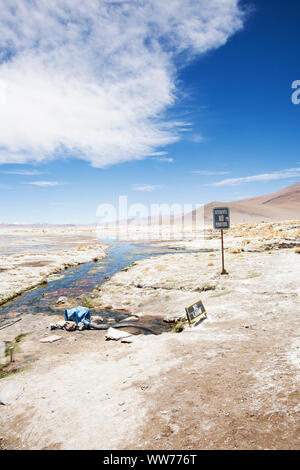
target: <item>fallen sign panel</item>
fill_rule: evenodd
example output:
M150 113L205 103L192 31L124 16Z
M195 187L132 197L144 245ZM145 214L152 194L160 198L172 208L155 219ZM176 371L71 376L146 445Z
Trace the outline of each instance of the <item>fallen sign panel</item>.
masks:
M203 316L207 317L207 313L205 308L201 300L193 304L186 308L186 312L189 323L190 324L194 323L196 320L202 316Z

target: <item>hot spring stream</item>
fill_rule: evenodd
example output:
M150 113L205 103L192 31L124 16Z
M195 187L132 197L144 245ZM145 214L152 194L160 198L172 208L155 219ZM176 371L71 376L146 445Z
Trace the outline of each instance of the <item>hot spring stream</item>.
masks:
M26 292L0 307L0 326L5 324L9 320L27 314L43 313L51 315L64 314L64 305L57 309L56 302L60 296L65 296L71 298L76 298L84 294L88 294L93 288L102 284L108 278L125 268L127 268L134 262L148 257L174 253L186 253L195 251L177 250L146 245L134 245L129 243L106 240L104 242L110 245L105 258L97 262L89 262L76 267L72 268L50 277L47 284L36 287ZM113 319L118 322L127 318L130 314L123 311L119 311L100 309L91 309L92 315L101 315L105 322L109 319ZM171 328L164 324L161 318L151 317L140 318L139 324L152 329L158 333L169 330Z

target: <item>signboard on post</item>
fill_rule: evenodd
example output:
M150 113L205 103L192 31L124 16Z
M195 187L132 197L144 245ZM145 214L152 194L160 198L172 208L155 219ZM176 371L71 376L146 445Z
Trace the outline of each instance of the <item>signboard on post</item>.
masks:
M221 240L222 262L222 270L221 275L226 275L228 274L226 270L225 271L224 252L224 232L223 234L224 229L229 229L230 227L230 209L227 207L223 208L214 208L214 228L217 230L221 230Z
M188 320L190 325L196 321L196 320L202 316L203 316L207 317L207 313L205 308L201 300L193 304L186 308L186 312Z
M214 211L214 228L218 230L225 229L229 229L230 227L230 209L228 208L215 208Z

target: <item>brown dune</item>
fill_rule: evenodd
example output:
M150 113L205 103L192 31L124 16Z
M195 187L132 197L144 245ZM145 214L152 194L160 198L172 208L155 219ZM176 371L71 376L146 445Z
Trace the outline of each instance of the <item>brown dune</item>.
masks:
M231 223L235 224L251 222L268 221L300 220L300 182L272 193L257 197L243 199L238 201L226 202L215 201L204 206L204 223L211 226L213 219L213 209L217 207L229 207L231 214ZM185 219L186 223L192 222L198 216L201 221L201 211L203 214L203 207L185 215ZM176 217L175 223L181 223L182 217Z
M222 202L214 202L209 204L204 207L205 223L211 224L212 220L212 211L214 207L230 207L231 213L231 219L232 223L239 223L259 221L276 221L300 219L300 182L275 192L261 196L226 203Z
M204 223L211 226L213 222L213 209L216 207L229 207L231 214L231 223L235 224L252 222L269 221L300 220L300 182L295 184L272 193L261 196L243 199L238 201L226 202L215 201L204 206ZM178 225L182 224L183 216L167 217L163 216L154 218L151 221L145 218L136 219L129 222L133 226L144 226L150 224L168 225L173 224ZM203 213L203 206L198 209L189 213L184 215L184 223L189 225L196 221L201 224ZM122 226L126 221L119 222Z

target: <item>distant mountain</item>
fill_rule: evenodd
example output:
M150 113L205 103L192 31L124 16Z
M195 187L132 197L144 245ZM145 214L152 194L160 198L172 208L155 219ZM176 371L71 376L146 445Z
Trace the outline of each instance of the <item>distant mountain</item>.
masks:
M213 202L204 206L204 210L205 224L212 224L213 216L213 208L218 207L230 207L231 213L231 220L233 224L248 222L271 221L294 220L300 220L300 182L275 192L257 197L249 198L231 202Z
M216 207L229 207L231 212L231 223L234 224L252 222L267 221L300 220L300 182L272 193L257 197L248 198L236 201L226 202L216 201L204 206L204 223L207 225L213 225L213 209ZM0 224L0 228L35 227L33 228L74 227L95 227L97 224L55 224L38 224L28 225L22 224L18 225L14 224ZM178 216L170 218L164 216L151 219L151 224L168 225L173 223L177 225L182 223L182 216ZM146 218L137 218L137 219L125 221L118 221L121 226L127 224L134 226L144 226L150 224L150 219ZM203 213L203 207L185 215L185 223L190 224L198 215Z
M249 198L236 201L228 202L215 201L185 215L184 221L186 225L191 225L193 220L197 220L197 223L201 223L201 219L204 209L204 221L205 225L213 225L213 209L216 207L229 207L231 215L231 223L234 224L252 222L267 221L300 220L300 182L291 186L272 193L257 197ZM180 215L175 217L171 216L170 218L164 216L155 218L151 220L152 224L166 225L173 224L178 225L182 224L182 216ZM144 226L150 224L150 220L146 218L139 218L127 222L133 226ZM121 221L120 225L126 224L126 221Z

